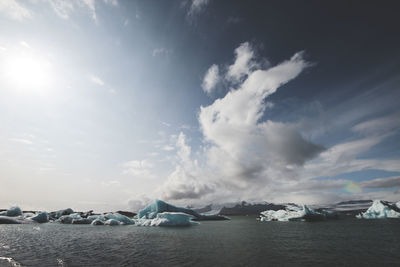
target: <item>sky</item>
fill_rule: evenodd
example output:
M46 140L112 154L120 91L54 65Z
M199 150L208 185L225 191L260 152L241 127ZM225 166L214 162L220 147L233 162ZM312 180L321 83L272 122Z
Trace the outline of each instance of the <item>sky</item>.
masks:
M206 204L242 201L294 202L308 204L323 204L355 199L373 199L400 200L400 33L397 1L262 1L224 1L202 0L165 1L81 0L3 0L0 6L0 208L17 205L25 209L48 210L70 207L74 209L104 211L123 209L136 210L154 199L161 199L179 205L201 206Z

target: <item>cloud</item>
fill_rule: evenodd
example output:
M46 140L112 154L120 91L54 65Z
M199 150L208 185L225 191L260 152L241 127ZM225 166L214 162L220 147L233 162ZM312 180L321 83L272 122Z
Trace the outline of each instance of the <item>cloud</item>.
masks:
M365 134L370 134L377 135L386 134L395 130L398 130L400 127L400 113L395 113L387 116L382 117L366 121L358 124L352 127L352 131L360 133Z
M19 138L11 138L8 140L15 142L17 142L23 144L32 145L33 143L33 142L27 139Z
M252 48L248 42L244 42L246 43L242 43L239 47L235 49L235 60L233 64L229 66L228 71L226 75L226 79L230 81L235 82L240 81L244 76L249 74L257 65L254 58L254 52Z
M166 181L159 190L162 192L160 194L162 199L170 200L193 199L197 199L202 197L215 191L215 185L207 182L204 178L200 178L202 170L199 167L197 161L191 159L191 147L186 144L186 136L181 132L177 139L176 144L178 163L176 164L175 169L168 177Z
M89 79L91 82L100 86L104 86L105 84L103 80L99 77L95 75L89 75Z
M177 166L174 172L169 175L167 180L163 187L163 191L161 195L162 199L169 200L194 199L197 199L215 191L215 188L208 184L201 182L197 177L192 175L186 170L180 166Z
M324 148L305 139L296 130L294 125L271 121L259 122L267 106L265 99L276 91L278 87L288 82L300 74L302 70L308 67L309 63L303 60L302 53L297 53L289 60L269 69L253 69L258 65L253 59L254 53L246 42L235 49L236 57L235 63L228 69L229 77L233 77L232 82L238 81L247 73L247 78L243 79L236 90L231 90L222 98L216 100L209 106L200 108L199 121L203 135L211 145L207 152L208 163L219 170L221 177L225 177L225 182L240 184L244 186L248 186L247 182L256 179L264 179L271 176L271 172L283 170L289 165L302 165L308 160L318 155Z
M105 3L109 5L116 6L118 6L118 0L103 0L104 2Z
M43 0L43 2L47 2L53 10L60 18L65 19L69 19L71 15L78 10L86 10L89 14L92 20L97 23L97 13L96 8L100 1L90 0L77 0L73 1L63 0ZM104 4L116 7L118 4L118 0L103 0Z
M146 160L131 160L133 161L126 162L121 165L125 168L124 169L123 174L127 174L138 178L149 178L153 177L152 173L149 170L153 168L153 164Z
M128 201L128 205L130 210L136 212L137 212L142 209L148 205L153 201L144 195L141 196L140 196L136 199L132 199Z
M361 182L359 185L364 188L385 188L400 187L400 176L396 176L392 177L384 178L379 178L372 180Z
M191 0L187 15L190 17L194 16L204 11L205 7L207 6L210 1L211 0Z
M204 91L205 92L209 94L212 92L218 83L220 79L219 74L219 70L218 65L214 64L208 69L208 70L205 75L203 80L202 87Z
M4 1L0 1L0 13L1 13L5 15L9 18L15 20L21 21L32 17L32 12L27 8L26 7L15 0L2 0Z
M92 19L96 22L97 22L97 17L95 4L95 0L80 0L83 5L85 5L91 15Z
M165 151L171 151L175 150L175 147L168 145L166 145L161 148Z
M55 0L48 0L48 2L53 10L60 18L64 19L68 19L71 12L74 11L74 3L73 1Z

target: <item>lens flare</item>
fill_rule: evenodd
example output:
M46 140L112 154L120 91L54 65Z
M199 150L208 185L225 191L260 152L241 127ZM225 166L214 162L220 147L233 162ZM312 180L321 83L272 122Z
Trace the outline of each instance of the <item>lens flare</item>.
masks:
M347 182L344 187L344 190L347 192L352 194L361 193L362 191L361 187L356 184L353 182Z

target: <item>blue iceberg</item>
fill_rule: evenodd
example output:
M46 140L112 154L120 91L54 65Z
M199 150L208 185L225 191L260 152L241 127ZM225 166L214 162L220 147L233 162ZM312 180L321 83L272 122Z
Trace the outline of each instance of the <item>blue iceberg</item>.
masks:
M155 200L154 202L150 204L146 207L138 212L137 217L137 218L144 219L152 219L156 218L157 214L166 212L179 213L184 213L193 216L193 219L198 221L205 220L229 220L229 218L225 216L217 215L207 215L199 213L191 209L181 207L177 207L161 200Z
M13 217L21 216L23 214L22 211L18 206L13 206L15 207L12 207L5 211L1 212L0 211L0 216L4 216Z
M394 203L396 204L381 200L374 200L373 204L370 206L366 212L356 215L356 218L361 219L376 219L395 218L400 218L400 202Z
M49 216L47 212L40 212L35 215L30 217L29 218L29 219L39 223L45 223L49 221Z

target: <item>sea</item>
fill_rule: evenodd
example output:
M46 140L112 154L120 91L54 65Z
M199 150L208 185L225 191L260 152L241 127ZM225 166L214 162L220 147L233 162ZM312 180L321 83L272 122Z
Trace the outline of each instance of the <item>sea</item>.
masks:
M115 226L69 225L55 223L37 224L0 225L0 266L400 266L400 219L370 220L349 219L315 222L260 222L253 216L232 216L230 221L203 221L198 225L187 227L161 227Z

